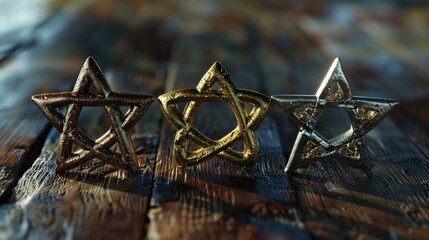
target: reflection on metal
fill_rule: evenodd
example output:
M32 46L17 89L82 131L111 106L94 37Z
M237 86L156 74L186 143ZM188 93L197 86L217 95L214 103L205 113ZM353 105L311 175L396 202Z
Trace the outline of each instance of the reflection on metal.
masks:
M98 159L110 165L126 170L135 172L139 170L137 159L132 140L129 132L141 118L149 107L153 100L153 96L149 95L116 93L112 92L101 70L93 58L89 57L84 64L79 75L75 85L73 91L67 92L49 93L34 95L32 99L56 129L62 133L57 146L57 172L67 171L93 159ZM81 110L83 106L98 106L103 107L108 116L110 123L110 129L102 136L95 141L91 139L78 128L77 123ZM120 106L129 106L130 108L125 115L120 111ZM67 106L67 110L64 117L57 108ZM119 152L115 152L110 148L116 144L119 146ZM74 152L72 146L74 144L82 149ZM89 91L91 84L94 86L95 94Z
M219 157L238 165L245 166L251 166L255 164L257 156L258 150L255 134L254 132L262 121L270 105L270 99L262 94L247 90L237 89L233 84L223 66L218 61L212 65L195 89L186 89L173 91L160 96L159 100L161 104L163 112L168 119L178 130L175 135L173 152L176 162L180 165L190 166L215 157ZM237 123L237 127L220 139L215 141L193 127L193 120L199 105L204 102L228 102L234 114ZM241 140L243 144L243 151L238 151L231 148L240 142ZM190 141L199 147L194 151L188 150ZM187 102L186 106L181 113L177 104L182 102ZM249 103L254 106L249 114L243 103ZM221 89L213 89L212 87L215 83L219 83Z
M341 66L340 60L336 58L332 65L315 96L303 95L281 95L273 96L272 99L278 104L285 114L287 118L293 125L299 129L299 133L294 145L285 170L287 172L310 165L324 157L331 156L345 164L360 170L369 176L371 172L368 161L366 145L364 135L377 125L397 102L391 99L386 99L363 97L353 97L345 76ZM348 131L330 139L325 137L315 130L316 124L324 109L333 107L342 108L346 110L351 121L351 127Z

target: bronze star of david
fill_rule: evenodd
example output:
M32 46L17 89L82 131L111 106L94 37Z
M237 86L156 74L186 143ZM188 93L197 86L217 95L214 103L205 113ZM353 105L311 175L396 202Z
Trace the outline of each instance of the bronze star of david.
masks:
M111 166L129 171L137 172L139 169L136 155L130 133L129 132L141 118L153 101L153 96L149 95L135 94L129 94L112 92L101 70L93 58L89 57L85 62L76 81L73 91L69 92L47 93L35 95L31 98L47 118L57 130L61 132L57 148L57 172L63 172L74 168L93 159L98 159ZM99 106L104 108L110 122L110 129L95 141L91 139L78 128L77 123L81 110L83 106ZM130 106L128 112L124 115L120 110L120 106ZM64 117L60 112L58 108L68 106ZM109 149L116 144L118 144L119 153ZM74 144L82 149L77 151L73 151L72 145ZM89 91L91 84L94 86L95 92L91 94Z
M340 60L337 57L332 64L326 76L318 90L315 96L303 95L281 95L273 96L272 98L284 112L287 118L299 131L287 165L285 171L288 172L292 170L308 166L325 157L330 156L338 160L344 164L362 171L369 176L372 174L368 162L367 150L364 135L376 126L398 102L391 99L387 99L364 97L353 97L347 81L342 69ZM316 124L324 109L333 107L345 109L351 121L351 128L347 131L331 139L326 138L319 133L315 129Z
M215 62L212 66L206 73L195 89L186 89L173 91L160 96L159 98L164 114L174 127L178 129L175 135L173 153L176 162L180 165L190 166L215 157L221 158L238 165L245 166L250 166L255 164L257 156L258 150L256 138L254 132L262 121L269 107L270 103L269 97L256 92L236 88L231 81L227 72L219 62ZM193 121L197 109L202 102L228 102L234 114L237 123L237 127L220 139L215 141L193 127ZM243 143L243 151L234 150L232 147L240 141ZM199 148L194 151L188 150L188 145L191 141L196 144ZM179 111L178 104L182 102L188 102L183 111L183 113ZM249 114L244 106L244 102L252 104L253 108ZM212 87L216 82L220 84L220 89L213 89Z

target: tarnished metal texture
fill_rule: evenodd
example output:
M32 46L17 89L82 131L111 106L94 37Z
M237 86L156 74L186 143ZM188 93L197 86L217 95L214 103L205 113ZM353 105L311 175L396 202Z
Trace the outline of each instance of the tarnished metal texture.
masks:
M176 161L179 165L191 166L214 157L218 157L238 165L245 166L251 166L255 164L257 158L258 150L256 138L254 132L262 121L270 106L270 98L262 94L255 92L236 88L232 82L227 72L219 62L215 62L212 66L206 73L196 88L171 91L160 96L159 99L164 114L174 127L178 129L174 139L174 149L173 154ZM237 127L223 137L218 140L213 140L194 127L193 122L196 111L202 102L228 102L234 114L235 119L237 123ZM242 151L235 150L231 147L242 141L243 147ZM188 102L182 113L180 112L178 104L182 102ZM198 150L189 150L189 144L191 140L198 147ZM253 108L249 113L245 108L244 103L252 104ZM221 89L213 89L212 87L215 83L219 83Z
M60 173L74 168L93 159L98 159L109 165L129 171L138 172L139 168L135 151L131 137L130 131L141 118L153 101L153 95L121 93L112 92L101 70L93 58L89 57L85 62L76 81L73 91L69 92L47 93L35 95L31 98L56 129L62 133L57 146L57 165L56 172ZM96 140L93 140L80 130L77 124L80 112L84 106L103 107L107 115L110 122L110 129ZM128 106L129 109L125 115L121 111L120 106ZM66 114L62 115L58 108L67 106ZM111 149L117 143L119 151L115 151ZM91 84L95 88L94 93L89 92ZM79 150L73 150L73 144L79 147Z
M282 109L287 118L299 131L285 170L287 172L300 168L308 166L328 156L330 156L349 166L360 170L370 177L371 172L364 135L374 128L398 102L392 99L388 99L364 97L353 97L346 78L342 69L340 60L337 57L332 64L326 76L315 95L280 95L272 96L273 101ZM324 136L315 130L316 125L324 109L327 108L341 108L346 110L350 119L351 125L349 130L334 137L329 139Z

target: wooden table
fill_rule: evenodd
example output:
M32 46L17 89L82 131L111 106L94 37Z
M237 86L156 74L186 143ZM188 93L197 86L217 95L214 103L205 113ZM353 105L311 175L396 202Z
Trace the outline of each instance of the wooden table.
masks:
M423 1L366 3L312 3L305 1L113 1L17 0L0 5L0 239L305 239L309 238L324 239L426 239L429 231L429 39L429 5ZM367 135L373 175L370 179L330 158L319 162L297 174L288 175L283 171L297 132L274 104L256 133L260 151L256 166L252 168L241 168L217 159L189 168L178 168L171 156L172 143L175 131L163 116L158 103L154 102L132 134L142 168L139 174L116 171L98 164L89 164L88 168L55 175L55 151L59 133L53 128L30 100L31 95L37 93L70 90L86 57L91 55L97 60L115 91L149 93L157 96L170 90L195 87L206 70L217 60L222 62L239 88L251 89L269 95L287 93L314 94L333 59L338 56L342 58L352 91L356 95L396 98L401 102L386 119ZM196 124L201 130L216 139L234 128L235 121L219 121L231 117L229 107L204 104ZM103 110L85 108L79 119L79 126L93 137L97 137L107 129ZM327 116L322 129L328 133L338 131L330 121L339 120L335 116Z

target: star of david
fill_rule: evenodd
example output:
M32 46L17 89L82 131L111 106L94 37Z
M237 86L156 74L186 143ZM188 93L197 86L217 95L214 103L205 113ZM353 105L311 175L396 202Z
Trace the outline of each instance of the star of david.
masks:
M153 100L151 95L117 93L111 90L101 70L93 58L89 57L85 62L80 72L72 92L47 93L35 95L31 98L47 118L57 130L61 132L57 148L57 172L63 172L74 168L84 163L94 159L98 159L111 166L129 171L138 171L138 163L131 136L129 132L141 118L149 107ZM81 110L83 106L103 107L107 115L110 122L110 129L97 139L93 140L80 130L77 123ZM120 111L120 106L127 106L130 108L125 115ZM66 114L62 115L58 108L67 106ZM119 148L118 152L110 150L116 143ZM72 149L73 144L82 149L75 151ZM91 84L94 88L95 92L91 94L90 89Z
M318 90L315 96L307 95L281 95L273 96L272 98L284 112L287 118L299 131L285 170L287 172L310 165L317 161L329 156L333 157L344 164L362 171L368 175L372 175L368 162L366 143L364 135L374 128L398 102L391 99L386 99L366 97L353 97L346 78L342 69L340 60L337 57L332 64L326 76ZM341 108L346 110L351 122L351 126L349 130L339 135L329 139L324 136L315 130L316 124L323 111L326 108Z
M190 166L215 157L221 158L238 165L245 166L250 166L255 164L257 156L258 150L256 138L254 132L262 121L269 107L270 103L269 97L252 91L241 89L237 89L232 82L227 72L219 62L215 62L201 80L195 89L186 89L173 91L160 96L159 99L164 113L167 118L177 130L174 140L173 154L176 161L179 165ZM237 123L237 127L220 139L216 140L211 139L200 131L193 127L193 121L196 112L199 106L203 102L228 102L234 114ZM243 144L243 151L233 150L233 146L241 141ZM199 148L192 151L188 149L191 140ZM179 111L178 103L187 102L183 112ZM249 114L243 103L250 103L253 107ZM216 82L221 86L218 90L212 88Z

